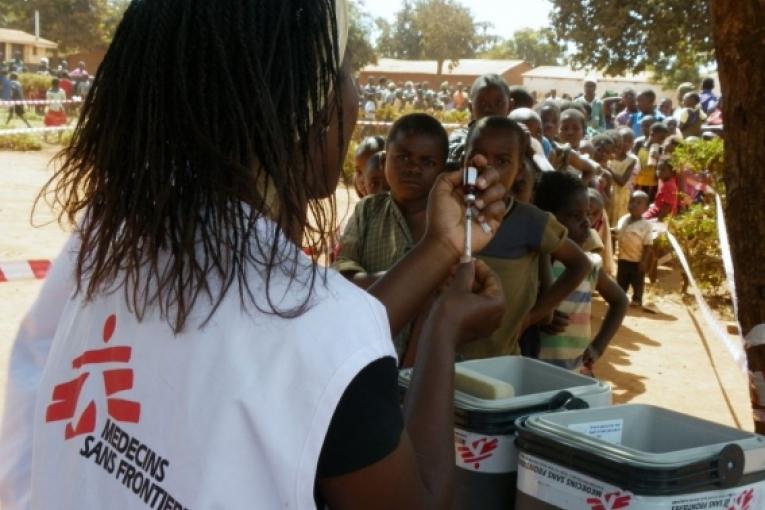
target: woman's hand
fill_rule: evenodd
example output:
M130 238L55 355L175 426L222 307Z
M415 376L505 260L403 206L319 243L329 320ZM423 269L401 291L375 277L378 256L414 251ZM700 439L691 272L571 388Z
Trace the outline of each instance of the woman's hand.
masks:
M495 331L499 326L505 310L505 302L500 280L483 261L477 260L459 264L452 280L433 308L431 318L443 323L448 321L448 327L457 331L456 339L458 343L467 342L480 338L485 338Z
M425 238L442 244L449 249L456 261L463 253L465 238L465 224L466 208L462 183L463 177L462 170L440 174L429 196ZM476 204L479 214L474 216L472 228L472 250L477 253L490 242L500 225L505 213L505 204L504 199L508 191L499 181L499 173L489 165L485 157L478 155L473 158L472 163L479 171L477 186L478 190Z

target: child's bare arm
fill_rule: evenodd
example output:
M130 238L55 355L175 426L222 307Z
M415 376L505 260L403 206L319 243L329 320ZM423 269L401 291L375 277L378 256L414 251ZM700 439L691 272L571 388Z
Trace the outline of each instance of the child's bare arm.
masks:
M612 173L613 178L616 183L620 186L624 187L629 183L636 166L635 161L633 160L627 170L620 176Z
M538 324L547 320L561 302L574 291L592 269L591 262L577 244L567 238L556 251L552 253L552 257L561 262L566 268L563 273L547 291L542 293L536 304L529 313L524 328L530 325Z
M580 155L577 151L571 150L569 155L568 162L570 165L580 171L582 180L586 183L590 182L596 174L599 165L593 161Z
M641 272L646 272L650 264L653 253L653 245L644 245L643 250L642 257L638 267Z
M602 268L599 272L596 288L608 305L608 310L602 324L600 329L593 339L591 347L597 352L598 356L602 355L621 325L628 309L629 302L626 294L612 277L611 277Z

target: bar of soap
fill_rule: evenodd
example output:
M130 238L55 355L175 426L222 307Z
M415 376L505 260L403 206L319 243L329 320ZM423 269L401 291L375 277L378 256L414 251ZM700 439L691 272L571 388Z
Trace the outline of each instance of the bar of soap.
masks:
M515 396L515 390L512 384L480 373L465 367L461 365L457 365L455 371L455 389L481 399L491 400L495 400L511 398Z

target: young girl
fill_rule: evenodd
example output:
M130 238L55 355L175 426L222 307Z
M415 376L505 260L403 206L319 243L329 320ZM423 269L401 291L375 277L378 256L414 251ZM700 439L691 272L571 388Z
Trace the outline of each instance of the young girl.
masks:
M46 94L46 100L50 102L47 109L44 119L44 123L46 127L64 126L67 122L67 117L63 101L66 101L66 94L59 86L59 80L54 78L51 83L51 87ZM58 137L59 141L61 140L62 132L58 132ZM47 133L45 133L44 138L47 142Z
M541 346L539 359L570 370L577 370L591 376L594 363L602 355L621 324L628 308L628 302L626 294L601 266L599 255L591 254L591 270L576 288L559 306L558 310L568 315L569 324L563 331L543 330L539 340ZM543 175L537 188L535 202L540 209L553 213L558 221L567 228L569 240L581 245L589 239L590 225L588 218L590 203L587 189L578 177L567 173L556 172ZM592 337L590 324L592 297L596 290L608 304L608 310L598 333ZM558 281L565 273L565 265L553 254L553 276Z
M586 118L579 110L571 108L562 112L560 118L560 141L569 145L574 150L579 150L581 141L584 139L586 132Z
M659 160L657 167L660 184L654 201L643 215L643 219L657 219L661 221L668 216L672 216L677 213L678 205L678 189L677 178L669 156L662 156Z
M213 2L130 2L83 107L84 115L51 185L62 215L77 225L19 332L12 351L0 439L0 507L5 508L248 508L445 508L453 481L453 370L457 343L485 335L498 324L503 302L498 282L481 263L460 264L453 283L436 305L419 344L420 351L402 416L391 332L397 332L457 265L465 243L465 212L460 173L440 176L430 194L427 229L422 241L368 294L300 252L305 237L324 253L335 215L332 201L358 114L358 98L346 49L349 28L345 1L217 0ZM504 209L497 172L478 159L481 209L473 228L473 249L480 250L492 237L479 224L496 231ZM110 448L117 441L131 445L124 456Z
M495 238L479 255L500 277L506 296L506 310L500 328L488 338L464 345L459 351L469 359L520 354L519 336L526 327L544 322L549 318L560 301L573 290L590 269L588 259L577 246L565 237L565 230L552 216L533 206L516 201L510 193L506 198L507 213ZM490 165L497 169L505 186L511 190L516 179L527 145L528 135L519 124L505 117L487 117L476 123L468 139L467 152L469 158L484 156ZM539 257L552 254L568 268L559 280L538 298L539 284Z
M633 178L640 170L640 164L638 159L631 151L634 141L634 135L631 129L623 127L618 130L615 135L621 143L617 143L615 158L608 162L608 167L613 177L614 183L612 195L612 204L608 212L610 223L614 226L620 217L627 214L628 205L633 186Z

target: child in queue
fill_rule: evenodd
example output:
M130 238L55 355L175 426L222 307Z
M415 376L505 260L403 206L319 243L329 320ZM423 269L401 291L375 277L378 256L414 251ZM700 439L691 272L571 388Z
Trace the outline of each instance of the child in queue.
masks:
M603 268L608 274L615 274L615 269L613 257L613 245L609 222L605 210L603 195L596 189L590 187L588 190L589 194L589 205L590 203L588 218L590 222L590 239L581 245L584 251L598 254L602 258Z
M448 149L447 133L437 120L427 114L413 113L396 120L390 131L382 160L390 192L370 196L358 203L340 240L340 250L332 267L362 288L367 288L404 256L422 237L426 224L426 208L429 193L437 177L445 168ZM411 331L410 326L393 339L400 359L403 359Z
M615 157L607 163L614 180L614 184L612 192L612 203L609 212L609 219L611 224L615 224L622 216L628 212L628 204L632 190L634 175L640 171L640 163L637 157L631 152L634 142L634 135L631 129L622 126L615 134L622 143L617 144Z
M659 158L662 153L662 144L669 135L669 131L666 125L662 122L656 122L650 126L650 133L647 144L642 147L638 156L640 160L641 169L635 179L635 185L636 189L641 190L647 193L651 202L654 198L658 189L657 167Z
M461 346L460 353L468 359L520 354L519 336L527 326L546 322L562 299L572 291L591 269L588 258L573 242L566 238L566 230L551 214L543 212L533 206L516 201L510 193L506 199L507 213L493 240L478 256L499 275L506 293L506 308L501 325L491 337ZM518 123L503 116L483 118L473 126L467 144L468 161L481 154L499 172L501 182L511 191L520 168L522 156L527 149L528 135ZM548 254L561 261L567 268L555 284L539 296L539 257Z
M654 201L643 215L643 219L655 219L662 221L668 216L674 216L677 212L679 203L677 178L669 156L662 156L658 163L658 176L660 180L658 191Z
M385 170L384 166L385 156L385 151L380 151L372 156L368 161L364 169L364 186L368 196L380 194L386 192L390 189L385 176Z
M542 328L539 359L554 365L592 375L592 368L596 360L600 358L620 326L628 308L627 295L602 267L602 261L598 255L590 254L591 270L576 288L558 305L558 310L568 315L569 323L562 331ZM538 207L555 215L556 219L566 227L569 239L580 246L590 238L590 223L588 219L590 209L589 190L576 175L565 172L556 172L543 175L537 188L535 202ZM600 329L593 339L591 331L592 294L597 290L609 306ZM565 265L553 255L553 277L558 281L566 272Z
M364 170L369 159L375 154L385 149L385 139L379 136L371 136L363 140L356 150L354 157L354 186L359 198L364 198L368 193L364 185Z
M644 191L638 190L632 193L628 207L629 212L620 219L615 231L618 246L617 281L624 292L628 292L631 285L633 292L631 305L637 307L643 307L643 299L645 275L649 265L652 254L653 233L651 223L643 218L643 214L649 209L649 197Z

